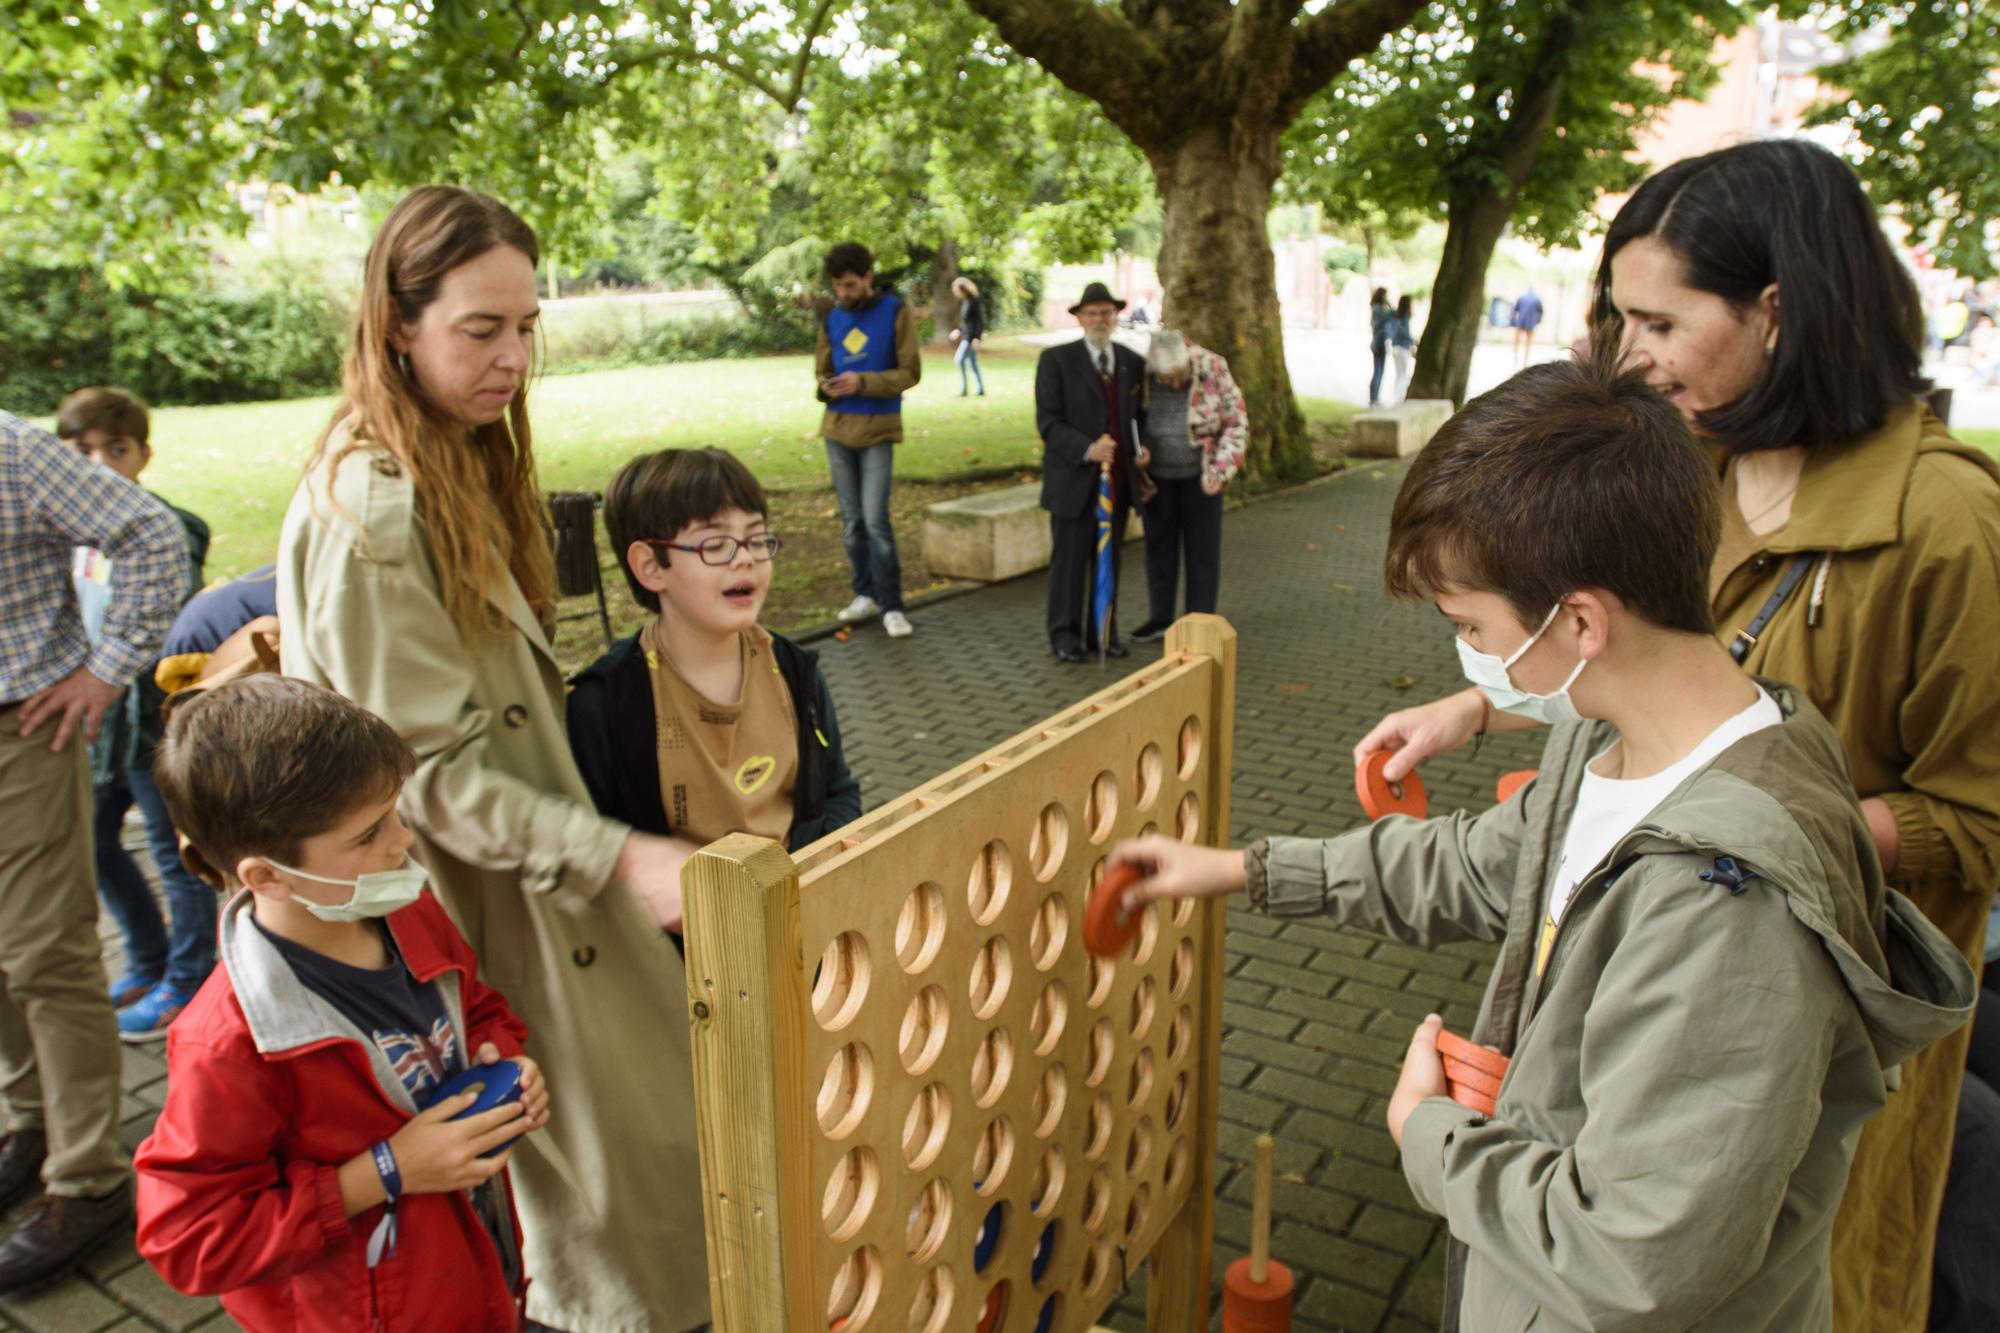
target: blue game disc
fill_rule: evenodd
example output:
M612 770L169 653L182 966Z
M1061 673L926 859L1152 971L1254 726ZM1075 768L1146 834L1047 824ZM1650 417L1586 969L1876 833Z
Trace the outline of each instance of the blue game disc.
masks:
M515 1060L503 1060L491 1065L475 1065L438 1086L426 1100L425 1108L466 1092L477 1084L481 1087L480 1094L470 1106L452 1119L460 1119L486 1112L504 1104L518 1101L522 1095L522 1068Z
M975 1242L975 1273L983 1273L993 1257L999 1242L1002 1218L1002 1206L996 1203L991 1207L984 1220Z

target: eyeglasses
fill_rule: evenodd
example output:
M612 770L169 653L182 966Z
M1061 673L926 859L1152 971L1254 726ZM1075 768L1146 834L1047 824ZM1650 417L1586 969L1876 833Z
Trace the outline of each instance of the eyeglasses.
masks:
M643 539L652 547L698 554L703 563L712 566L721 566L733 563L739 551L747 548L755 562L770 562L782 546L781 538L772 534L759 534L747 538L719 535L710 537L697 544L682 544L659 539Z

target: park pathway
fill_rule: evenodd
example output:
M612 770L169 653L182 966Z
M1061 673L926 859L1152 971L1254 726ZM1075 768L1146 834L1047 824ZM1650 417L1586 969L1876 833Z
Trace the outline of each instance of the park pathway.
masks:
M1294 1327L1302 1333L1407 1333L1436 1326L1443 1229L1417 1209L1404 1184L1382 1116L1412 1026L1433 1010L1461 1031L1473 1020L1486 972L1486 950L1457 945L1429 953L1317 921L1281 924L1239 908L1230 913L1220 1113L1221 1190L1216 1251L1219 1270L1248 1247L1249 1181L1241 1169L1259 1132L1277 1138L1274 1251L1299 1277ZM1334 833L1360 822L1348 756L1353 743L1384 712L1443 693L1461 683L1447 627L1430 609L1392 604L1381 592L1380 561L1400 464L1371 464L1231 512L1226 519L1221 609L1240 634L1232 841L1267 833ZM1048 655L1042 629L1044 584L1039 574L915 607L916 636L893 642L869 625L845 641L816 641L837 701L848 754L871 808L1100 688L1111 678L1093 666L1061 666ZM123 1240L95 1254L78 1277L25 1299L0 1299L0 1328L60 1331L229 1328L215 1303L172 1293ZM1435 809L1487 804L1497 774L1536 762L1533 742L1518 738L1432 762L1424 771ZM166 1090L161 1046L127 1048L124 1140L129 1149L148 1133ZM1140 547L1128 547L1122 620L1134 625L1145 617ZM1109 1322L1121 1331L1143 1329L1142 1276ZM1158 646L1137 646L1124 671L1157 657Z

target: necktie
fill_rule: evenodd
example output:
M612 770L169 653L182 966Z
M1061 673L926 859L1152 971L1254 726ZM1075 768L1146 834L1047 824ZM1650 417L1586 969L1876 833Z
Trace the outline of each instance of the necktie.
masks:
M1112 361L1108 350L1100 354L1098 364L1099 373L1101 377L1108 380L1112 375Z

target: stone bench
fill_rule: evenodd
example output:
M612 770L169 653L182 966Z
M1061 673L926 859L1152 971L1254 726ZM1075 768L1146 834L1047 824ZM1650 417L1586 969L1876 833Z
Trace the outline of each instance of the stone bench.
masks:
M1040 507L1039 481L977 493L926 506L922 537L924 562L930 573L994 583L1049 566L1052 548L1048 513ZM1135 506L1127 525L1127 542L1142 537L1142 518Z
M1350 423L1347 451L1352 456L1371 458L1392 458L1407 457L1419 452L1455 410L1450 400L1407 400L1393 407L1370 409L1357 414Z

